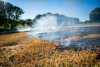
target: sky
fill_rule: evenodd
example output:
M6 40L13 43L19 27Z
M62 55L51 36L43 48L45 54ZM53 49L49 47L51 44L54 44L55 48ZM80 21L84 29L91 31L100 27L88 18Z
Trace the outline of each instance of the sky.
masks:
M43 14L49 12L54 13L58 13L66 16L79 18L81 21L84 21L89 19L89 14L91 11L92 10L97 7L100 7L100 0L4 0L7 1L13 4L14 5L18 6L23 9L25 13L20 17L23 19L30 19L28 18L34 19L36 15L41 14Z

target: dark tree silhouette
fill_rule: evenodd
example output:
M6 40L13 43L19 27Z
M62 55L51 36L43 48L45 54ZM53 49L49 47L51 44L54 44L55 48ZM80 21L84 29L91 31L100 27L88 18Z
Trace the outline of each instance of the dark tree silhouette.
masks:
M0 17L3 18L15 20L19 19L20 15L22 15L24 13L22 9L16 6L12 5L12 4L7 2L5 3L2 1L0 1Z
M15 29L17 25L21 23L21 22L18 21L21 19L19 19L22 14L24 13L22 9L19 7L12 4L8 2L5 2L0 0L0 31L2 29L6 30L4 29L10 29L11 30Z
M42 15L38 14L40 15L38 15L34 18L39 19L40 19Z
M100 22L100 8L96 8L90 12L90 21L96 22Z
M33 21L31 19L27 19L26 21L25 19L25 23L29 26L32 26L33 25Z

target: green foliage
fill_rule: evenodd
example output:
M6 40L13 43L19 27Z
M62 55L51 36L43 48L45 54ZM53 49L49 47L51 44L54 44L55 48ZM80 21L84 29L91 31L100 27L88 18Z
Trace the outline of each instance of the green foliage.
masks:
M25 24L24 23L23 21L19 21L21 20L19 19L22 14L24 13L22 9L20 8L19 7L7 2L4 2L0 0L0 32L7 32L12 31L16 31L16 26L21 25Z
M6 2L6 3L2 1L0 1L0 18L4 18L14 20L18 20L21 14L22 15L24 13L22 9L17 6L14 6L13 4Z
M29 25L27 26L32 26L33 22L31 19L27 19L26 21L25 19L25 24Z

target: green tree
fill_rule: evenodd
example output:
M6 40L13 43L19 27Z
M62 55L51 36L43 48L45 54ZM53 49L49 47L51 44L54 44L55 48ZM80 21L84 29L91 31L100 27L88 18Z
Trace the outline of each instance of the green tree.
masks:
M33 25L33 21L31 19L27 19L25 22L28 26L32 26Z
M15 20L19 19L20 15L22 15L24 13L22 9L17 6L12 5L12 4L7 2L5 3L2 1L0 1L0 18L3 18Z
M16 27L18 23L21 24L19 23L21 22L18 22L20 17L24 12L23 11L20 7L14 5L8 2L5 2L0 0L0 27L4 28L6 28L10 26L10 30L11 29L17 28ZM4 27L2 27L2 26L3 26Z

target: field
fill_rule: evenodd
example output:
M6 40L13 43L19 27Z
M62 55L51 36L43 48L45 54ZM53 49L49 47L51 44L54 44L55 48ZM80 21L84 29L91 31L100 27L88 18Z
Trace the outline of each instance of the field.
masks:
M28 38L26 33L14 33L12 34L0 35L0 67L100 67L100 62L98 58L97 60L97 56L99 56L99 52L97 51L85 51L87 50L76 51L73 49L68 50L66 49L63 50L58 48L60 47L56 45L56 44L48 42L48 41L36 39L34 38L32 39Z

